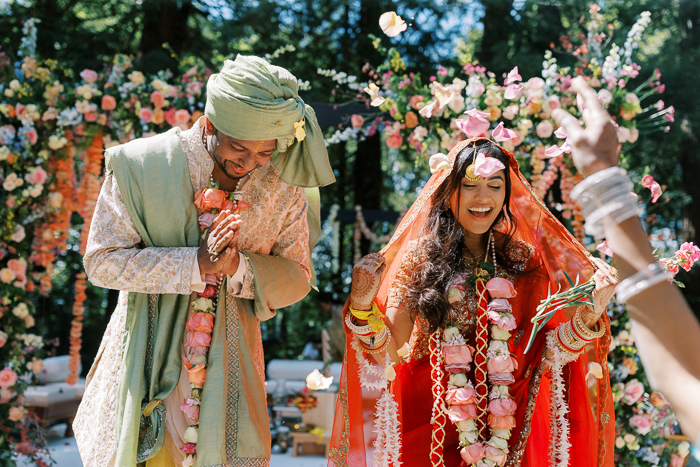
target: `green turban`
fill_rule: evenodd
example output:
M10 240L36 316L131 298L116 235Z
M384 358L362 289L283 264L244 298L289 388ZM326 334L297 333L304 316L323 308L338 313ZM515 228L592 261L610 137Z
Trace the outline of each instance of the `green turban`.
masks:
M280 180L291 185L310 188L329 185L336 180L330 165L322 133L313 110L298 95L297 79L286 69L272 65L259 57L238 55L234 61L226 60L220 73L211 75L208 81L205 115L220 132L240 140L277 140L277 150L272 157L272 162L280 171Z

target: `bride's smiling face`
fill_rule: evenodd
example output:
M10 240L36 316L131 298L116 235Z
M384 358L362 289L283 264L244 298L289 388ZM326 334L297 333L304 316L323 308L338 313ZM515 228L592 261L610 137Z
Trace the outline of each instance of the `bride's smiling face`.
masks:
M506 195L506 178L505 171L501 170L486 178L481 177L476 181L472 181L466 178L462 178L459 189L454 192L450 199L451 208L462 227L474 234L484 234L489 230L503 209Z

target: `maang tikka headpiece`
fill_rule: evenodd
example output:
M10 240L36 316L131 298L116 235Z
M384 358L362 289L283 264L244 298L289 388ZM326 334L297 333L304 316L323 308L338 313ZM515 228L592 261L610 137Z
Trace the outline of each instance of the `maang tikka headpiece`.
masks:
M475 174L475 170L476 168L475 164L477 157L477 152L476 141L474 141L473 161L466 169L464 177L468 180L473 182L481 179L481 176Z

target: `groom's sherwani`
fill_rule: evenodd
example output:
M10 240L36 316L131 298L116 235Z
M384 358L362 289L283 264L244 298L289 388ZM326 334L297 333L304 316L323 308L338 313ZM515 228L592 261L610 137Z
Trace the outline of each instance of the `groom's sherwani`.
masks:
M240 181L238 188L250 208L242 214L242 225L237 247L244 254L238 278L229 278L225 294L225 308L217 313L211 352L212 358L204 388L196 465L268 466L270 456L270 437L264 383L264 363L259 321L274 317L274 309L295 303L309 292L309 230L307 220L308 203L303 189L280 182L278 169L269 162ZM149 307L163 294L189 295L203 289L196 265L197 246L154 247L146 244L130 215L110 162L93 217L84 263L90 281L97 286L121 290L118 305L109 323L95 361L88 375L86 391L74 424L76 439L85 467L116 465L118 409L127 353L127 307L135 294L149 294ZM186 372L182 370L179 383L163 401L166 434L164 446L178 465L184 457L179 450L188 422L179 406L190 390ZM207 187L214 164L201 143L200 120L192 129L178 133L193 191ZM275 258L284 258L284 262L274 263Z

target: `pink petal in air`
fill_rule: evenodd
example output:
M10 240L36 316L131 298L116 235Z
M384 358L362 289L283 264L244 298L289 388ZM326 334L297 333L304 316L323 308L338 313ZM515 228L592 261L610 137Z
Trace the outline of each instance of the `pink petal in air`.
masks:
M597 250L610 257L613 257L613 251L606 240L605 240L596 246L596 250Z
M481 176L485 178L489 177L500 170L505 170L505 165L497 159L492 157L487 157L482 153L478 154L475 162L475 166L474 173Z
M568 137L568 136L564 128L563 127L559 127L554 133L554 134L557 138L564 139Z
M476 109L472 109L468 111L467 110L466 114L471 116L472 117L480 117L485 118L490 116L491 114L488 112L483 112L479 111Z
M455 120L455 123L459 129L465 133L469 137L475 137L479 136L485 132L489 129L490 123L486 120L480 117L470 117L465 120L463 119L459 119Z
M518 81L522 81L522 79L521 74L520 76L518 72L518 68L516 65L508 74L504 83L507 87L508 86Z
M651 175L648 175L642 178L642 186L650 189L652 196L652 203L656 203L656 202L661 195L662 194L662 190L658 182L657 183Z
M493 139L500 142L507 141L516 137L518 135L512 130L508 129L504 127L504 122L500 122L498 126L493 130L492 135Z
M523 85L521 84L512 84L507 87L504 94L504 97L511 100L516 99L519 95L522 89L523 89Z
M560 147L554 145L545 150L545 157L550 158L558 157L565 153L571 153L571 148L567 138Z

